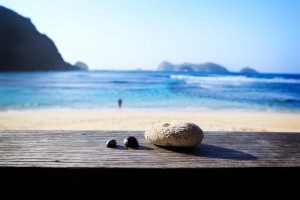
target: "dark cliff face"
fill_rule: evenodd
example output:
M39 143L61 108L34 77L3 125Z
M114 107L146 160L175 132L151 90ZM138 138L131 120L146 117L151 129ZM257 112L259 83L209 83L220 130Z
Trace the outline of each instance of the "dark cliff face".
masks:
M55 45L52 40L45 35L39 33L35 27L28 18L24 18L15 12L8 9L4 7L0 6L0 71L57 71L75 70L79 68L66 63L63 59Z

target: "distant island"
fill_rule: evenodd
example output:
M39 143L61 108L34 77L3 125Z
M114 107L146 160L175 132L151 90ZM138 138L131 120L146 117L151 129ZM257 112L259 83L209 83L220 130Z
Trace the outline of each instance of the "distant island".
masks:
M259 72L254 69L249 67L245 67L241 69L240 72L241 73L252 74L256 74Z
M80 61L79 61L75 63L74 66L81 70L88 70L88 68L87 64L84 63Z
M26 18L13 11L2 6L0 6L0 71L59 71L82 70L87 70L87 66L80 63L79 65L72 65L64 61L53 41L44 34L39 33L36 28L31 22L29 18Z
M186 63L175 65L167 61L164 61L159 65L157 70L162 71L177 71L196 72L205 72L224 73L228 73L229 71L224 67L220 65L213 63L210 62L202 64L198 64Z
M175 65L167 61L163 61L158 67L157 70L160 71L177 71L194 72L198 72L217 73L229 73L230 71L225 67L221 65L215 63L209 62L201 64L185 63ZM240 73L258 73L255 69L247 67L242 69L241 69Z

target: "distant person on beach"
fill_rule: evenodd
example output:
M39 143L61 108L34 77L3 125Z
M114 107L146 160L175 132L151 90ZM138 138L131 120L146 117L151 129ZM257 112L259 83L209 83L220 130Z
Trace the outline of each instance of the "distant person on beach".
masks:
M122 106L122 99L120 97L118 100L118 107L121 108Z

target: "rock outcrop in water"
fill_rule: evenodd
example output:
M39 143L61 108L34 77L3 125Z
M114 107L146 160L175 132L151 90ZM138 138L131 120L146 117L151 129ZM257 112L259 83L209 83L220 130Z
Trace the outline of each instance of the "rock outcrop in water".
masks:
M81 70L88 70L88 65L80 61L76 62L74 66L79 68Z
M0 5L0 71L60 71L77 70L81 70L82 68L70 64L64 61L53 41L48 37L44 34L39 33L35 27L31 22L29 18L23 17L15 12L4 7Z
M249 67L244 67L246 68L242 68L240 71L240 73L254 74L255 74L259 73L254 69Z
M177 71L196 72L208 72L221 73L225 73L229 72L226 68L220 65L213 63L207 62L209 63L198 64L186 63L175 65L167 61L164 61L159 65L157 70L164 71Z

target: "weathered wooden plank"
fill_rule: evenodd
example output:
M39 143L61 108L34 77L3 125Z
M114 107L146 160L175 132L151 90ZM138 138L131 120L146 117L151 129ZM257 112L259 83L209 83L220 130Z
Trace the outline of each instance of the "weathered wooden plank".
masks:
M144 137L144 133L140 131L0 131L0 167L35 167L68 168L110 168L173 169L184 168L188 169L213 168L237 168L260 167L300 167L300 133L272 133L228 132L206 132L205 137L202 144L193 149L171 148L163 148L147 143ZM134 136L140 141L140 148L136 149L132 149L126 148L123 144L123 139L128 136ZM105 148L105 142L110 139L116 139L118 143L117 148Z
M252 133L230 132L206 132L203 143L194 149L162 148L147 143L144 138L143 132L121 131L0 131L0 169L1 179L0 186L2 194L10 197L14 194L31 197L55 199L93 199L137 197L143 199L172 198L179 199L198 198L206 196L210 198L222 196L222 198L253 199L260 197L274 198L282 197L290 199L298 194L298 185L296 184L300 177L299 133ZM131 135L137 137L141 145L140 149L127 149L122 143L124 138ZM119 146L113 150L105 147L106 141L114 138L119 142Z

